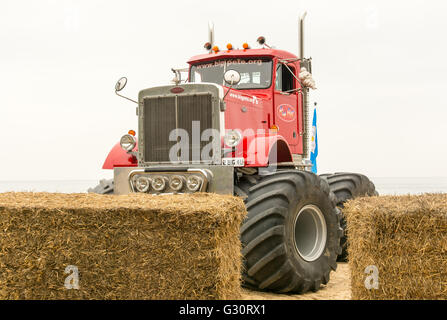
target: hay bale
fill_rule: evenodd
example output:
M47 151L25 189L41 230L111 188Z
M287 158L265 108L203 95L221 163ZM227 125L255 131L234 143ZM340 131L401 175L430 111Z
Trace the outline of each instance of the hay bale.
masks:
M366 198L359 198L346 203L343 211L347 218L349 241L348 247L350 268L352 275L352 299L447 299L447 194L426 194L411 196L389 196ZM365 274L365 268L372 265L376 266L378 272L378 288L366 289L365 281L369 274ZM367 284L374 284L374 281L368 281Z
M239 238L239 227L246 212L242 200L236 197L211 194L156 196L136 194L115 196L87 194L11 193L0 194L0 299L237 299L241 297L240 286L241 276L241 246ZM68 265L77 266L79 273L79 289L65 289L65 280L69 275L64 272Z

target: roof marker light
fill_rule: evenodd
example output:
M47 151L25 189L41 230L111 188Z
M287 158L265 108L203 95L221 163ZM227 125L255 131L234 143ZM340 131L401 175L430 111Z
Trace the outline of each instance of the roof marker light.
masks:
M230 50L234 49L233 48L231 43L228 43L227 45L227 49Z
M214 46L212 49L215 53L219 52L219 50L218 46Z
M246 49L250 49L250 48L248 44L249 43L243 43L243 47L246 51Z

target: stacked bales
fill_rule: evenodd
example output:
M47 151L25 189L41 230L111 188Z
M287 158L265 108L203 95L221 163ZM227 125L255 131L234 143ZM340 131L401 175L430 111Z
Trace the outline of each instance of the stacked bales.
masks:
M447 299L447 194L427 194L415 196L390 196L366 198L359 198L346 203L343 211L347 218L349 238L349 260L352 276L352 299ZM374 288L374 279L378 279L378 289ZM365 271L368 266L376 266L378 273L371 267Z
M246 211L241 199L230 196L208 194L157 196L135 194L118 196L89 194L8 193L0 194L0 299L240 299L241 247L239 236L239 228ZM78 278L74 273L74 266L78 272ZM76 278L80 286L76 290Z

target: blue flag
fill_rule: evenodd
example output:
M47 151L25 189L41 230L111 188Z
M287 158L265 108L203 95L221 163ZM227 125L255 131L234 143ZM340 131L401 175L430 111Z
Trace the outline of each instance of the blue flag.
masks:
M316 103L315 106L313 116L312 126L311 147L311 151L310 158L312 165L312 171L313 173L317 173L317 164L316 159L318 155L318 150L317 129L317 120L316 107Z

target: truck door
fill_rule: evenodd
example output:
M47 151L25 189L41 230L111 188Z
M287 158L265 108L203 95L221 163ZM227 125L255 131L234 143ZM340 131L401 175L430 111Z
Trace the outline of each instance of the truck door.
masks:
M300 135L300 121L299 121L301 114L298 102L298 94L296 90L297 82L291 72L282 64L278 62L276 70L274 96L274 123L278 128L278 134L284 137L289 144L294 154L299 153L299 148L302 143L302 138ZM287 65L291 71L296 75L296 69L294 64Z

